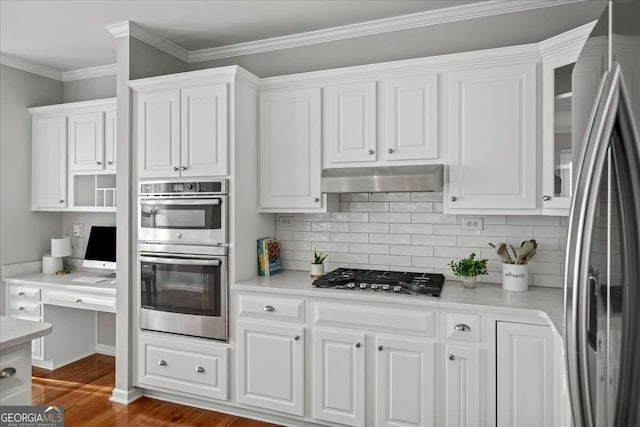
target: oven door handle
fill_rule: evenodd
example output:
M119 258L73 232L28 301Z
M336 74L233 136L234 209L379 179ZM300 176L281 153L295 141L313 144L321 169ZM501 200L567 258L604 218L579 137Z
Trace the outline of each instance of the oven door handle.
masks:
M221 205L221 198L199 199L165 199L145 198L140 200L141 204L166 205L193 205L197 206L208 205Z
M140 256L139 259L142 262L157 263L161 264L182 265L188 265L211 266L219 266L223 263L218 259L199 259L177 258L172 258L149 256Z

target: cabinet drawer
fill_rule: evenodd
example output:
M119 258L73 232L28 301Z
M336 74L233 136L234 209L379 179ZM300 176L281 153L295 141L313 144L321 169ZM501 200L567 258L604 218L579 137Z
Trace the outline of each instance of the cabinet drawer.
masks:
M35 317L39 318L40 314L40 303L36 302L32 302L27 300L15 300L11 299L9 302L9 310L12 315L21 315L31 317Z
M45 290L43 297L43 302L47 304L58 305L78 308L106 312L115 312L115 296L97 295L84 292L61 291Z
M445 335L446 339L451 340L474 342L481 342L482 338L482 332L481 332L483 316L479 314L456 312L447 312L442 315L444 315Z
M435 337L435 324L436 310L422 307L415 309L402 308L396 305L347 303L325 300L313 300L313 315L315 324L325 326L337 326L413 334L431 337Z
M9 290L9 294L10 298L15 299L26 299L30 300L39 301L40 299L40 288L29 287L18 285L10 285Z
M288 321L301 322L305 322L305 313L306 299L300 297L278 296L259 294L250 294L242 293L238 295L238 315L245 317L254 317Z
M144 384L157 386L168 390L192 394L207 398L227 400L228 347L207 343L194 342L188 339L170 336L166 338L155 336L140 335L139 342L139 381Z
M29 364L30 354L26 355L24 346L17 350L0 355L0 371L4 371L9 377L1 379L2 383L2 387L0 387L0 404L5 405L27 405L31 404L30 400L31 394L31 370Z

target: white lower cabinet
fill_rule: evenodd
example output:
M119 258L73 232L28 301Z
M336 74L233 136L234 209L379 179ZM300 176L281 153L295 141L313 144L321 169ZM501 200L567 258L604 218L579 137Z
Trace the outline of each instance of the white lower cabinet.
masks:
M299 416L304 416L304 328L300 326L281 325L276 323L239 321L237 332L238 346L237 399L239 403Z
M496 338L497 356L497 426L544 426L557 425L554 420L554 395L553 334L549 326L502 322L497 322L497 334Z
M434 342L410 338L395 338L378 336L375 343L376 351L375 375L376 381L376 426L435 426L435 410L435 367L434 360L435 346Z
M224 345L215 345L210 340L194 339L185 337L165 336L158 334L139 334L139 360L138 379L141 385L148 385L158 387L167 391L196 395L203 398L224 400L228 400L228 347Z
M315 419L355 426L365 426L365 337L363 333L315 329L313 335L313 415Z
M445 392L445 417L447 426L478 426L482 424L481 413L481 396L487 388L482 384L480 369L481 349L475 346L446 344Z

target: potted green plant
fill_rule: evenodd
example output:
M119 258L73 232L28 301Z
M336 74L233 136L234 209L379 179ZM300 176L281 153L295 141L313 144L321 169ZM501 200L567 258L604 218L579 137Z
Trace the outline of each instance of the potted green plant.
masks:
M461 259L458 261L452 260L449 265L455 275L463 280L464 286L466 288L476 288L476 277L482 275L487 275L487 259L476 259L476 253L471 253L469 257Z
M328 258L328 254L319 253L314 248L314 258L311 264L311 269L310 273L312 278L316 278L321 277L324 273L324 261Z

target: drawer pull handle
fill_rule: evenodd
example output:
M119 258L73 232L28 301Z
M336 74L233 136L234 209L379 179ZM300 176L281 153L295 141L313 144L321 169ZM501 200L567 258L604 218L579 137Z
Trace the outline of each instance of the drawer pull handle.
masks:
M164 360L159 360L158 363L159 366L167 366L167 362Z
M265 305L267 306L264 306L263 310L266 312L274 312L275 310L275 308L274 307L270 305Z
M107 161L108 166L109 165L113 165L113 161Z
M454 327L456 331L461 331L466 332L471 330L471 329L468 325L464 324L458 324Z
M203 373L205 372L205 368L201 366L196 366L195 371L195 372L199 373Z
M356 348L360 348L361 347L361 343L359 342L358 341L355 345Z
M0 379L5 379L14 376L16 373L16 369L12 367L8 367L3 369L0 372Z
M20 291L19 293L18 291L18 296L23 296L26 294L22 291Z
M296 335L294 338L295 341L299 341L301 337L299 336L301 335Z
M82 303L82 300L79 298L78 298L74 301L77 303Z
M24 307L20 306L18 309L18 311L23 311L26 309Z
M455 360L455 356L452 354L449 355L449 360L453 361Z
M383 346L381 345L378 346L378 351L383 351Z

